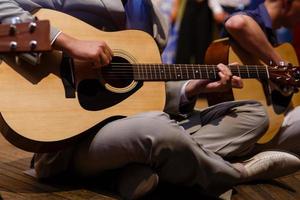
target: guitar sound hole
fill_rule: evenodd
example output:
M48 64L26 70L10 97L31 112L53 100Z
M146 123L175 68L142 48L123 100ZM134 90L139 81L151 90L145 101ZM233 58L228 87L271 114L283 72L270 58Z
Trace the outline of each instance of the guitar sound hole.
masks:
M131 84L133 80L133 70L131 65L126 59L119 57L113 57L111 64L107 66L102 68L101 71L102 78L105 82L114 87L119 88L123 88Z

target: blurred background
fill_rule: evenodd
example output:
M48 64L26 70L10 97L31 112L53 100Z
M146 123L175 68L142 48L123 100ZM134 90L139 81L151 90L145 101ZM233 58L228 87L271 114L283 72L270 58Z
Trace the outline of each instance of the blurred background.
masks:
M265 2L262 0L154 0L156 4L158 4L161 10L168 19L170 26L169 35L170 33L168 44L163 54L163 63L195 63L200 64L204 63L204 57L207 48L212 41L222 37L223 23L226 18L231 14L237 12L247 9L255 9L259 4ZM300 55L300 23L294 30L290 30L283 28L276 30L276 33L279 43L289 42L292 43L299 57Z

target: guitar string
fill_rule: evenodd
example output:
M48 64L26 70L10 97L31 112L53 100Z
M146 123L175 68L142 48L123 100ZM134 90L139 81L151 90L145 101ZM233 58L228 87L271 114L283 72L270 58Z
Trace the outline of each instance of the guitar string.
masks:
M107 65L109 66L105 66L101 69L106 70L118 70L123 71L137 69L139 69L135 67L145 67L150 70L154 70L152 69L158 70L162 70L160 67L162 66L148 65L134 65L136 66L128 65L119 66L117 65ZM275 71L279 72L286 71L285 69L270 69L266 70L266 68L258 68L250 66L251 67L245 68L244 67L233 69L235 68L230 68L232 72L233 71L246 71L244 72L250 71L254 72L258 71L261 72L272 71L270 72ZM218 70L216 66L211 65L209 66L200 66L200 70L201 68L202 70L204 69L208 71L213 70ZM199 69L199 67L192 66L188 66L183 68L180 70L192 69L196 70ZM168 71L170 70L174 71L174 69L177 70L175 66L174 68L167 69ZM105 68L108 67L110 68ZM208 67L210 68L205 68Z
M111 63L111 65L132 66L149 66L147 65L156 66L174 66L191 67L217 67L217 64L174 64L156 63L117 63L113 62L115 63ZM272 69L273 68L284 68L286 67L299 68L299 66L274 66L254 64L245 64L247 65L242 64L240 65L227 65L230 67L253 67L264 68L264 69L267 67Z
M106 72L105 77L111 79L128 79L128 76L133 77L146 79L153 80L166 80L170 79L174 80L191 79L217 79L215 71L212 75L211 72L212 70L216 71L216 65L201 65L202 68L206 68L206 72L202 72L203 74L196 74L196 75L189 71L185 72L176 72L181 73L179 77L175 75L177 73L173 70L163 70L163 72L158 72L155 68L160 67L156 64L143 64L144 67L152 65L153 69L148 68L147 72L144 68L142 72L137 72L131 68L142 65L140 64L135 64L119 63L123 65L118 67L118 64L116 68L116 63L112 63L113 68L108 68L106 71L104 67L103 70ZM248 76L242 78L247 78L270 79L267 75L266 68L264 67L259 68L255 67L255 70L247 69L232 69L233 75L238 75L243 76L244 74L248 74ZM208 72L209 74L206 73L208 66L213 66L213 69ZM186 66L186 69L195 68L195 66L189 66L191 67ZM165 76L165 78L159 77L157 76ZM172 73L168 75L164 73ZM253 72L255 75L253 78ZM254 66L252 65L246 65L249 66ZM155 70L156 72L152 71ZM173 65L175 64L170 64Z
M181 70L189 69L202 68L200 69L206 68L207 71L208 70L213 70L217 68L217 65L208 65L180 64L133 64L111 63L113 64L107 65L112 67L113 68L111 69L120 67L120 69L131 69L134 67L151 67L155 68L166 67L173 67L173 69L180 66L183 69ZM250 70L255 71L279 71L277 72L283 71L287 71L286 68L282 67L277 68L275 67L267 67L267 70L266 70L266 66L260 65L242 65L240 66L230 66L228 67L232 70L243 70L248 71ZM207 69L207 66L208 67L210 68Z
M179 73L179 71L173 68L174 69L166 69L166 70L153 66L153 68L147 68L133 69L132 66L124 67L117 67L115 66L111 68L106 68L98 69L98 70L109 73L121 73L125 72L144 73ZM240 74L238 73L257 73L257 72L261 74L262 73L267 73L267 71L266 69L251 69L247 68L249 69L232 69L230 70L234 73ZM206 73L206 72L210 73L214 72L215 73L219 72L219 69L215 68L209 69L205 69L203 70L203 68L199 71ZM180 73L194 73L192 72L194 71L189 69L193 69L197 71L199 69L191 68L186 68L181 70L180 69ZM271 69L272 70L267 70L270 72L275 72L273 71L279 72L283 72L279 70L275 70ZM140 72L136 72L136 70L140 70Z

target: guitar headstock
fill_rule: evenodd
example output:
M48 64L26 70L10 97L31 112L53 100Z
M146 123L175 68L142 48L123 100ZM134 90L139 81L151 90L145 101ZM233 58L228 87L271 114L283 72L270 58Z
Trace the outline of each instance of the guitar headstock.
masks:
M286 66L269 66L268 69L271 82L272 81L278 85L281 86L287 86L300 87L300 67L296 66L288 65Z
M36 52L47 51L51 50L50 33L50 24L48 20L38 20L34 22L23 23L1 24L0 27L0 53L8 53L29 52Z

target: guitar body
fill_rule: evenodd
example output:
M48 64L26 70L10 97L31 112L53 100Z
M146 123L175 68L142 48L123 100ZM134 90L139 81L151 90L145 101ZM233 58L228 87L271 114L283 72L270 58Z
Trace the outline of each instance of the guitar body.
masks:
M289 104L285 106L279 105L270 104L270 99L265 86L268 84L264 84L258 80L254 79L244 79L243 81L244 85L243 89L233 89L233 100L247 100L251 99L256 100L263 104L265 107L269 116L270 124L268 129L266 133L259 141L259 143L265 143L272 139L279 130L282 124L285 115L288 109L290 109L295 105L299 105L300 99L300 94L298 93L294 94ZM226 38L215 42L209 48L206 55L206 62L210 64L214 62L221 63L232 63L237 62L240 64L263 64L262 62L245 51L235 44L229 44L229 42ZM276 51L287 61L291 62L294 66L298 66L298 60L295 52L293 48L290 44L286 43L276 47ZM208 104L204 98L198 100L197 105L198 107L202 107Z
M18 147L28 151L37 152L46 152L57 150L93 129L99 127L107 120L124 116L132 115L143 112L163 109L165 102L165 87L164 82L137 82L130 80L120 83L113 83L113 87L108 90L110 83L98 80L98 75L91 63L75 61L73 70L75 71L75 89L63 83L64 79L71 80L72 76L65 75L61 72L72 68L63 69L68 61L61 63L64 55L58 50L42 55L41 63L37 66L32 66L24 62L18 65L13 57L5 56L0 66L0 109L1 113L0 120L2 134L12 143ZM36 13L39 19L49 19L53 26L74 37L85 40L104 40L112 49L116 58L129 63L161 63L160 54L156 44L151 36L139 31L103 32L77 19L62 13L50 10L43 9Z

